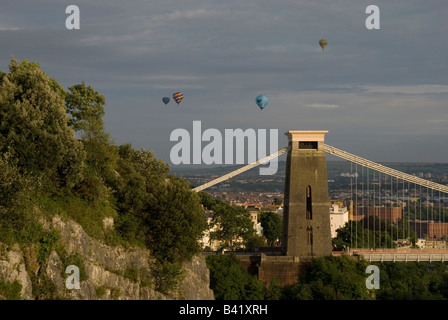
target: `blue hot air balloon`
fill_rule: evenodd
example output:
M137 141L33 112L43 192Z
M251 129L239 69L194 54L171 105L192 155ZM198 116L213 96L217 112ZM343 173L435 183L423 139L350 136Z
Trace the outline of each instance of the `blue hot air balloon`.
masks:
M168 97L163 97L162 101L165 103L166 106L170 101L170 98Z
M256 97L256 103L261 110L262 112L264 108L265 108L269 101L267 97L264 95L260 95Z

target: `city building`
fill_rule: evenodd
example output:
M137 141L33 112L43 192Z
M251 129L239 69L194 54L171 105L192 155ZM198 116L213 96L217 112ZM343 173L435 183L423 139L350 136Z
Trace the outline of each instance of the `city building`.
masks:
M211 240L211 233L217 231L220 225L212 225L211 221L213 216L213 211L206 208L202 206L207 222L209 229L205 231L201 240L200 241L201 247L208 250L215 251L219 250L222 244L220 240ZM263 234L263 228L262 228L258 218L259 213L259 209L261 206L261 204L247 204L242 206L248 211L251 217L252 223L257 235L262 236ZM241 240L240 238L236 240Z
M333 238L337 237L337 233L336 230L344 226L349 220L349 211L347 207L345 206L343 201L332 200L331 202L330 200L330 215L331 233L331 237Z
M395 223L402 218L402 207L380 207L376 206L374 207L358 207L354 216L354 221L359 221L363 219L366 215L372 216L376 216L385 221L391 223Z
M448 237L448 223L437 222L431 221L422 221L417 220L413 221L410 221L410 224L416 233L418 238L421 238L432 241L441 240L445 241Z
M260 212L259 208L261 208L257 205L249 205L251 206L246 206L245 209L248 210L249 214L251 215L251 219L255 230L257 235L262 236L263 234L263 228L262 228L258 218Z
M216 251L220 248L221 242L218 240L212 240L211 237L211 233L216 231L217 229L217 225L213 226L211 222L213 213L213 211L203 207L204 214L206 218L207 223L209 227L209 229L205 231L201 240L199 241L201 245L202 249L206 249L212 251Z

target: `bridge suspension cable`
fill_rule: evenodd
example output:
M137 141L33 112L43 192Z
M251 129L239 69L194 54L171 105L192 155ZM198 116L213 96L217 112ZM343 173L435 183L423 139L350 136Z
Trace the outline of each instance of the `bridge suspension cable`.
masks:
M287 152L289 148L287 147L286 147L274 153L256 161L243 167L225 175L211 181L193 189L194 191L198 192L231 178L235 176L251 169L259 165L267 162Z
M397 170L384 166L374 162L355 155L351 154L347 152L325 144L323 149L328 153L337 156L344 159L360 165L364 167L369 168L396 178L400 179L425 187L445 193L448 193L448 186L442 185L434 182L419 178L415 176L401 172Z
M419 178L382 165L347 152L324 143L324 150L328 153L349 161L360 165L397 178L409 182L441 192L448 194L448 186L435 183L431 181ZM267 162L287 152L290 148L286 147L274 153L245 166L193 189L194 191L198 192L222 182L262 164Z
M388 250L397 248L408 260L404 250L410 249L410 242L413 236L412 229L420 240L433 240L440 239L443 235L440 230L441 226L436 223L448 223L445 214L447 210L441 205L446 203L445 197L448 193L448 186L429 181L385 166L328 145L324 144L324 151L350 162L350 188L351 218L349 214L350 230L350 250L360 250L359 254L363 255L362 250L372 249L379 250ZM272 154L193 189L198 192L222 182L271 160L289 151L288 146ZM381 255L380 260L389 259L392 254L394 259L403 259L395 255L394 251ZM372 255L372 251L366 251L372 261L379 258ZM370 215L377 216L380 220L368 219ZM439 191L438 200L434 196L434 190ZM430 229L429 222L435 224L431 227L432 237L429 236ZM448 259L448 254L441 259ZM434 206L438 201L438 208ZM419 256L415 259L424 259ZM400 179L402 188L400 192ZM357 170L360 165L362 170ZM419 185L420 191L416 192ZM360 182L361 187L357 188ZM422 191L422 187L427 189ZM358 227L363 229L358 231ZM426 207L425 211L422 205Z

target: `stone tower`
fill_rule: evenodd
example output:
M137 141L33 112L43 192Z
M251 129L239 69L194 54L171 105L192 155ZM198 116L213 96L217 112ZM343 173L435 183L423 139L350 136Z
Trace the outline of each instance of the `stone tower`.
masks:
M290 149L287 156L284 201L282 251L284 255L298 257L301 261L315 257L331 255L332 247L331 240L330 217L326 160L324 148L324 135L329 131L289 131L284 134L288 136Z

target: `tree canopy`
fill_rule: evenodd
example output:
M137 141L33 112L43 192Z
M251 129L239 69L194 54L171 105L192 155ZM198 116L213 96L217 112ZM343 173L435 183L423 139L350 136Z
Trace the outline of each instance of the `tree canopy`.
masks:
M38 262L44 264L51 245L59 238L47 235L41 223L55 214L65 215L81 224L89 235L114 244L138 245L147 247L156 261L160 288L175 284L173 277L180 275L180 265L199 252L199 240L207 226L198 194L191 191L190 185L182 179L169 175L169 165L157 158L151 150L136 150L129 144L116 146L105 130L104 119L106 98L84 82L69 87L67 91L42 71L38 63L12 59L8 73L0 72L0 194L0 241L8 244L18 242L42 252ZM114 228L108 230L102 222L105 217L114 217Z
M272 212L262 212L260 216L261 225L263 229L263 234L266 238L269 246L273 246L275 242L281 239L282 233L282 228L283 224L282 217L278 213Z
M10 153L13 158L17 160L17 166L21 172L30 174L51 180L58 186L72 186L81 181L85 155L82 144L76 138L73 130L69 127L64 105L65 91L54 79L50 79L40 68L39 64L26 61L19 62L13 59L10 65L10 72L2 76L0 84L0 153Z

